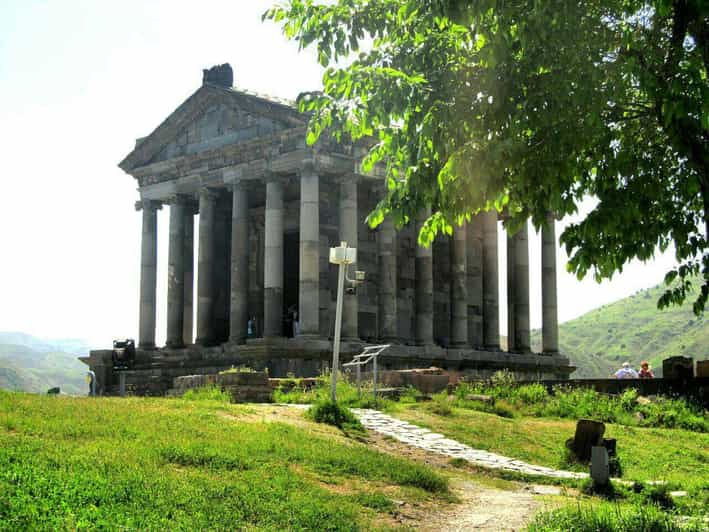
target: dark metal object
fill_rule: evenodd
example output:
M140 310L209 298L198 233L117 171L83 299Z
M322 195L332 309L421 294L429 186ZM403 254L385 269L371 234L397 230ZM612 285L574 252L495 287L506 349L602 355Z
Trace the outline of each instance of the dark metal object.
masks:
M127 339L123 340L114 340L113 342L112 361L114 370L128 369L132 367L135 360L135 341L132 339Z

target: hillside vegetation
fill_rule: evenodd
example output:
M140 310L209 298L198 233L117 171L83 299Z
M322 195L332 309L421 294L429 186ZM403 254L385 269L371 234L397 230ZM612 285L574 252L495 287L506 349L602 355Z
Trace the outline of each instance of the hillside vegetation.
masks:
M698 317L693 314L691 305L686 304L681 307L673 306L664 310L657 310L657 300L664 291L664 284L637 292L631 296L593 310L576 319L564 323L559 326L560 349L578 369L571 376L575 378L594 377L609 377L626 359L637 368L640 361L645 359L650 362L656 375L661 376L662 360L670 356L682 355L693 357L696 361L709 358L709 320L706 315ZM533 343L537 351L541 342L540 330L533 333ZM692 301L695 295L689 295L688 300Z
M337 429L304 421L301 410L292 409L295 420L284 423L278 407L234 405L211 400L191 401L181 399L52 397L0 391L0 530L64 530L89 529L174 530L323 530L371 530L388 517L397 500L439 505L449 500L448 479L426 465L372 451L367 445L344 437Z
M50 388L59 386L63 393L84 395L88 391L85 379L87 367L77 359L77 356L88 354L89 346L83 341L74 339L58 340L42 340L27 334L16 332L0 332L0 388L31 392L45 392Z

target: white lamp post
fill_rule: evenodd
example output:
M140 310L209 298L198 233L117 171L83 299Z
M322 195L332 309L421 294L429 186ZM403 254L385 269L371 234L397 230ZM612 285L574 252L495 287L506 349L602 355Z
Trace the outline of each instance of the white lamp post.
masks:
M342 318L343 295L344 283L346 276L346 270L349 264L356 262L357 252L356 248L348 248L346 242L342 241L340 246L331 248L329 262L339 266L335 326L333 345L333 355L331 377L331 401L336 402L336 392L337 372L339 368L339 358ZM355 281L347 280L355 284L364 280L364 272L357 271Z

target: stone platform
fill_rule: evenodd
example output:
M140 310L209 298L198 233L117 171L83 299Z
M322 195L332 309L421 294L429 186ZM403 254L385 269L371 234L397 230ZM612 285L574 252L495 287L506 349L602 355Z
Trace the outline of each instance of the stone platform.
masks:
M180 349L137 350L134 364L130 369L118 371L113 368L110 350L94 350L86 357L79 358L96 373L98 395L119 395L119 372L126 374L126 393L134 395L164 395L178 376L215 374L232 367L247 367L259 371L268 370L270 377L313 377L329 368L332 355L332 342L326 339L314 338L258 338L241 345L225 344L213 347L193 345ZM566 379L575 368L569 365L569 359L559 354L519 354L503 352L445 348L437 346L415 346L394 344L379 357L379 369L384 370L423 368L433 366L462 375L479 378L489 377L496 371L507 368L520 380ZM357 342L343 342L341 346L341 362L347 361L369 344Z

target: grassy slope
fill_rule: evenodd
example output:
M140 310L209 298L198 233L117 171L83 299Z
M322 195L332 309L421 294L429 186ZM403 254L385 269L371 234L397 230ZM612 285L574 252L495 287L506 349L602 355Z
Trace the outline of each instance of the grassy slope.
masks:
M523 418L507 419L491 414L453 407L451 416L434 415L430 410L430 405L415 404L398 407L397 417L422 425L472 446L542 465L559 468L563 466L565 461L564 442L574 435L576 422L571 420L540 418ZM633 480L666 480L682 484L709 484L709 434L681 430L638 428L612 424L607 424L606 437L617 439L618 451L624 470L624 477Z
M362 444L343 438L337 430L302 422L300 426L262 420L270 407L237 406L213 401L194 402L177 399L117 398L96 399L40 396L0 391L0 530L99 528L163 529L190 530L210 528L229 529L322 529L327 525L340 530L369 529L379 515L391 502L383 493L402 500L445 501L445 479L425 466L379 454Z
M0 332L0 388L33 392L43 392L58 385L64 393L85 395L88 387L85 382L86 366L77 359L77 354L87 354L88 348L81 340L65 340L43 341L26 334Z
M637 293L632 296L594 310L574 320L561 324L559 330L560 348L578 368L572 376L577 378L588 377L606 377L612 374L624 360L628 360L637 367L641 360L648 359L655 370L661 370L661 362L663 358L676 355L692 356L696 361L709 358L709 316L695 317L689 304L659 311L656 306L657 300L664 290L663 284ZM540 343L540 333L536 330L533 335L533 344ZM693 302L693 295L688 300Z

